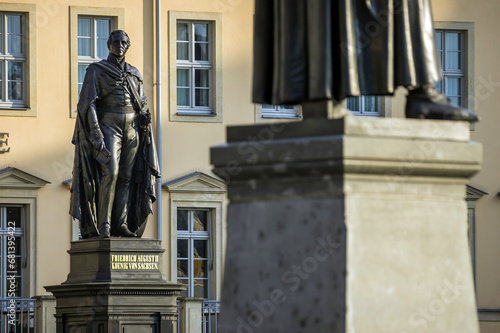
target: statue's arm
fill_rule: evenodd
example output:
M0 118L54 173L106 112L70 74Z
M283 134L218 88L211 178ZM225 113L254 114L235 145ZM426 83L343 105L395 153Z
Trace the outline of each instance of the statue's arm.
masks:
M102 151L105 147L104 138L98 121L96 109L94 101L89 106L87 113L87 121L89 125L90 135L90 140L93 145L98 151Z
M89 140L98 151L102 151L105 147L103 135L98 120L95 101L99 96L99 74L100 70L95 66L90 65L88 68L85 75L79 100L78 107L79 114L84 117L84 122L85 120Z

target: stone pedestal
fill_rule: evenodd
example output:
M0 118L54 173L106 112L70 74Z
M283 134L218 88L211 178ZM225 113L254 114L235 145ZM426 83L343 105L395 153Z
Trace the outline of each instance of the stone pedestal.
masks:
M177 308L176 299L183 287L177 284L166 283L162 271L162 255L164 251L160 245L160 241L156 240L121 238L100 239L97 238L72 242L69 252L71 265L67 280L60 285L44 287L56 297L56 319L57 333L177 333Z
M480 167L482 152L481 145L469 141L469 123L403 119L357 118L351 116L334 120L311 120L293 123L228 128L226 144L212 148L211 155L215 173L227 181L229 199L226 259L221 312L221 332L267 333L292 332L406 333L419 332L446 333L478 333L473 279L467 234L466 182Z

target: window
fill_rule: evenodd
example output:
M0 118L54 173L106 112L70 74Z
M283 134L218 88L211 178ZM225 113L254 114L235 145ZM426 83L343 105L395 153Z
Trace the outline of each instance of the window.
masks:
M107 58L108 54L107 41L110 32L117 29L125 29L124 24L124 8L106 8L88 7L70 6L70 38L71 52L70 56L71 72L71 85L70 89L71 103L70 117L76 117L76 111L79 95L87 67L90 64Z
M0 206L0 284L0 298L12 298L14 293L16 298L24 298L24 268L25 264L24 227L24 211L22 206L13 206ZM13 277L12 281L9 277Z
M187 115L212 115L212 96L211 92L212 88L212 58L211 54L212 42L210 22L206 22L192 21L194 22L178 21L177 24L177 113Z
M107 40L109 36L110 32L114 30L113 18L107 17L99 17L79 16L78 19L78 93L80 93L86 70L89 64L102 60L107 58L108 54Z
M211 223L209 210L195 209L197 210L179 208L177 211L177 282L188 286L187 291L183 292L182 296L191 297L209 298L210 293L209 290L209 270L211 270L212 262L210 238L210 229Z
M298 113L298 105L278 105L262 104L262 117L267 118L296 118L301 116Z
M376 96L357 96L353 97L348 97L346 100L346 106L354 115L365 116L372 116L379 117L381 114L382 105L381 98Z
M435 35L435 40L439 57L441 61L443 78L440 82L436 83L436 88L439 92L444 93L455 105L464 106L464 82L465 78L464 61L464 34L460 31L440 30L436 30Z
M171 48L170 76L171 96L171 112L170 120L185 121L222 122L221 102L222 86L221 73L220 13L171 12L170 13L170 36L172 41Z
M170 260L169 271L170 281L176 281L188 286L188 290L181 296L188 297L199 297L216 300L220 299L225 243L225 230L223 214L226 189L225 183L219 179L201 172L194 172L164 183L163 187L170 193L170 210L168 238L172 240L170 244ZM162 236L167 237L167 232Z
M36 107L37 95L36 88L36 58L35 53L36 47L35 26L34 22L36 15L36 6L29 4L22 4L0 3L0 115L11 116L36 116L37 112Z

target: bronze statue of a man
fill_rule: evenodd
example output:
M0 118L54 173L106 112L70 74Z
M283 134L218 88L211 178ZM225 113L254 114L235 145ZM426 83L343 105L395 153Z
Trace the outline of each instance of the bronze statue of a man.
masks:
M156 200L154 185L159 173L158 161L151 131L151 117L143 90L142 77L137 69L125 62L125 55L130 46L130 39L123 30L112 31L107 43L109 51L109 58L88 66L80 94L73 140L75 151L70 214L80 220L82 236L86 238L98 236L105 238L112 236L137 237L142 235L147 217L152 211L152 203Z
M350 96L369 95L392 95L399 85L409 89L406 110L406 117L419 118L478 121L475 114L452 104L445 96L434 89L434 84L442 78L434 40L434 31L430 0L256 0L254 28L254 65L253 102L267 104L312 104L319 101L332 100L340 101ZM308 116L308 110L304 109L304 117Z

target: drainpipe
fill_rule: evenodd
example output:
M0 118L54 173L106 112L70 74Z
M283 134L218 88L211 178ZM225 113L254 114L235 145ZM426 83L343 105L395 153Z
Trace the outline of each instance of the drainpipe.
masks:
M161 103L162 105L161 96L161 0L156 0L156 117L157 151L160 170L162 171L162 147L161 124ZM160 241L162 240L162 180L161 176L157 180L157 236Z

